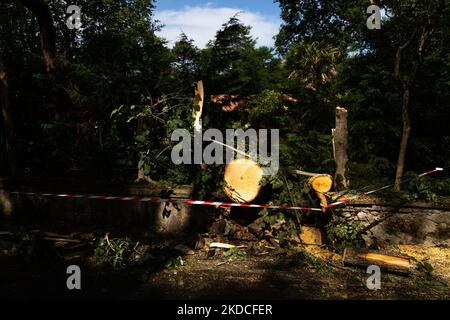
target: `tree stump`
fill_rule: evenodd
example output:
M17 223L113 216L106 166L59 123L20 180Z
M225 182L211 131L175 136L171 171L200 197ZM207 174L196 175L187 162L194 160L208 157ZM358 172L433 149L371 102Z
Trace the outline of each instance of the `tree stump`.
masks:
M337 190L348 189L348 180L346 177L346 166L348 159L347 151L348 145L348 130L347 119L348 113L345 108L338 107L336 110L336 127L333 131L333 146L334 156L336 164L335 181L335 186Z

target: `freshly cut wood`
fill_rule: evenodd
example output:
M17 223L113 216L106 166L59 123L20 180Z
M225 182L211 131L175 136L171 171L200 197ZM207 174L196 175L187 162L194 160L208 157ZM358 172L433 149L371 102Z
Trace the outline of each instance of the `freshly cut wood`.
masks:
M194 122L194 135L197 136L201 136L202 134L202 118L201 120L204 103L204 90L203 81L201 80L197 82L197 85L195 89L195 104L193 112ZM204 162L203 164L202 162L201 167L202 170L206 170L207 166ZM198 140L194 138L195 142L196 141Z
M408 274L412 272L415 266L411 262L411 257L404 255L393 255L375 251L362 250L353 248L347 248L344 250L343 261L344 266L356 266L366 268L371 265L376 265L380 267L381 271L399 273Z
M330 191L333 185L333 180L332 176L325 174L320 174L310 178L308 182L311 187L315 192L321 203L323 212L326 212L326 207L328 203L327 200L326 196L323 194Z
M194 130L200 132L202 128L201 121L202 112L204 103L204 93L203 80L202 82L201 80L197 82L197 85L195 89L195 96L197 103L194 108L193 115L195 119L194 126Z
M320 229L313 227L305 226L301 226L301 232L299 236L303 244L308 245L322 245L323 243L322 238L322 234L320 230Z
M262 168L253 160L247 158L243 159L235 159L226 166L224 177L224 185L223 189L226 195L235 202L242 203L247 203L253 201L258 195L261 188L260 182L264 175Z
M230 244L222 243L211 243L210 246L210 248L216 248L229 249L237 247L235 246Z
M319 199L322 206L322 211L325 213L327 210L328 202L327 198L323 193L317 192L316 193L316 194Z
M321 175L316 175L312 177L309 181L309 185L313 188L314 191L322 193L329 192L331 189L333 185L333 179L330 175L326 174L319 174Z

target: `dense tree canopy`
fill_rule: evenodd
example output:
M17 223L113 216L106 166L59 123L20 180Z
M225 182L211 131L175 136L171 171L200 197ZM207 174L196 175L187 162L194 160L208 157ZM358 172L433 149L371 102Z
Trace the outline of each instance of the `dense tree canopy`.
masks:
M238 13L223 24L205 48L197 48L187 34L182 34L171 49L155 32L163 27L156 22L153 15L156 3L151 0L80 0L82 29L69 29L66 24L68 2L62 0L46 1L39 0L13 1L0 0L0 74L6 75L0 89L2 109L1 160L2 174L14 173L24 176L89 174L96 177L132 180L138 167L150 178L177 183L191 183L194 178L214 192L223 166L210 167L198 178L196 166L175 166L170 162L171 134L177 127L191 130L194 87L198 80L204 80L206 96L203 118L204 128L275 128L281 131L281 173L286 179L271 181L275 191L285 183L298 189L298 178L290 173L295 169L333 173L334 164L331 140L335 107L342 106L349 110L349 172L351 186L356 187L394 179L400 181L399 168L406 174L436 165L448 166L450 162L450 133L447 127L450 117L450 19L450 1L388 0L377 3L383 10L382 30L369 30L366 25L368 0L320 0L278 1L283 21L276 39L276 48L258 47L249 27L240 21ZM239 108L225 112L223 106L210 100L211 95L237 96ZM447 193L450 185L443 180L430 186L430 192Z

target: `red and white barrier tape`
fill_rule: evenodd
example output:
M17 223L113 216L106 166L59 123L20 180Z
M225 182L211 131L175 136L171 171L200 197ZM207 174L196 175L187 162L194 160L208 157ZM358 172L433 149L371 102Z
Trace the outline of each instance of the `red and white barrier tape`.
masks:
M155 203L173 203L191 205L211 206L220 207L240 207L266 209L281 209L301 211L310 211L323 212L322 208L301 207L284 205L270 205L248 204L244 204L225 202L216 202L199 200L168 198L169 199L154 197L124 196L90 195L86 194L45 193L28 192L10 192L10 194L51 197L77 199L107 200L112 201L123 201ZM368 195L387 189L395 185L391 184L386 186L352 196L353 197L343 198L338 201L321 207L330 208L343 204L344 204L361 196ZM444 171L444 169L438 167L433 170L427 171L417 176L420 177L440 171Z
M330 208L343 204L347 203L352 200L356 199L361 196L368 195L379 192L394 186L394 184L390 184L383 187L379 188L352 196L353 197L343 198L336 202L329 204L323 207ZM444 171L444 169L439 167L436 168L428 171L418 175L417 177L419 178L436 172Z
M198 200L184 199L175 199L177 198L168 199L153 197L123 196L90 195L84 194L69 194L47 193L25 192L9 192L12 194L19 194L33 196L55 197L59 198L82 199L102 200L119 201L144 202L157 203L172 203L192 205L212 206L219 207L242 207L249 208L272 209L283 209L301 211L318 211L322 212L322 209L318 208L302 207L283 205L277 205L279 206L271 205L244 204L225 202L215 202Z

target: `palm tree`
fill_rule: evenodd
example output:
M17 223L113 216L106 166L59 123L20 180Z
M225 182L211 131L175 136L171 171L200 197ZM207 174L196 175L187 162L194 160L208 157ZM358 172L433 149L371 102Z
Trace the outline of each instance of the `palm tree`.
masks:
M336 66L337 60L341 57L341 53L339 49L323 42L314 41L310 43L300 43L293 46L287 58L287 64L291 68L289 78L298 79L305 88L316 90L319 84L324 84L330 81L333 77L337 75Z

